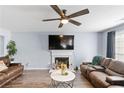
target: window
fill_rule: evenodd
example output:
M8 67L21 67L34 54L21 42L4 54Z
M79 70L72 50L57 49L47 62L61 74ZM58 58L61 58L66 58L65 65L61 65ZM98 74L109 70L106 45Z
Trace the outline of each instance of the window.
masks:
M0 36L0 56L3 56L4 54L4 37L2 36Z
M118 31L120 32L116 32L115 43L115 55L116 59L123 61L124 61L124 31Z

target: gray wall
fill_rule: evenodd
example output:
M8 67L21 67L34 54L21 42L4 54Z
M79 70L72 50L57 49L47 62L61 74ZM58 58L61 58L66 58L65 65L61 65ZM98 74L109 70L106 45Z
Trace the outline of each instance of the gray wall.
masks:
M7 51L6 47L11 38L11 32L9 30L2 28L0 28L0 36L2 36L2 38L1 38L3 42L0 41L0 44L2 44L2 52L0 56L2 56L7 55Z
M98 55L100 55L106 57L107 43L107 32L98 32Z
M3 56L4 54L4 37L0 35L0 56Z
M34 68L38 69L39 68L48 68L48 64L50 63L50 53L48 49L48 35L51 34L70 34L69 32L65 33L61 32L56 33L54 32L13 32L12 35L12 39L16 41L17 46L18 50L17 55L15 57L15 61L20 62L26 66L24 67L30 69ZM74 55L75 65L80 65L82 61L91 61L93 56L97 55L98 53L98 48L97 50L98 43L97 38L98 40L98 34L93 32L92 33L88 32L83 32L85 33L70 33L73 34L75 37L75 44Z

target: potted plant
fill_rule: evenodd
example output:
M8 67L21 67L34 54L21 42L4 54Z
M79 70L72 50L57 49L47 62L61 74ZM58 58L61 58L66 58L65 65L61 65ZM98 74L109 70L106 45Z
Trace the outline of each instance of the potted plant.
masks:
M74 69L76 72L78 71L78 67L77 65Z
M12 62L14 60L13 56L17 53L17 50L15 41L12 40L11 39L7 45L7 50L8 54L7 55L10 59Z

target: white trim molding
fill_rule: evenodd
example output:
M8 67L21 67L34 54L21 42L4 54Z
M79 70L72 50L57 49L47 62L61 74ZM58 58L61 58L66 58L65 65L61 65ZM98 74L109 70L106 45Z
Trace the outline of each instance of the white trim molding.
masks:
M24 70L49 70L49 68L24 68Z
M74 51L72 50L52 50L50 51L51 53L51 64L55 63L55 58L58 57L68 57L69 59L69 64L75 65L74 64Z

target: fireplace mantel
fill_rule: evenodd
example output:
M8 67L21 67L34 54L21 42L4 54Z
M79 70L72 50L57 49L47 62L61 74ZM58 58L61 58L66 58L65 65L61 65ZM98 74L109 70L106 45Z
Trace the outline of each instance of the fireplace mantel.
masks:
M72 50L51 50L52 55L72 55L74 51Z

